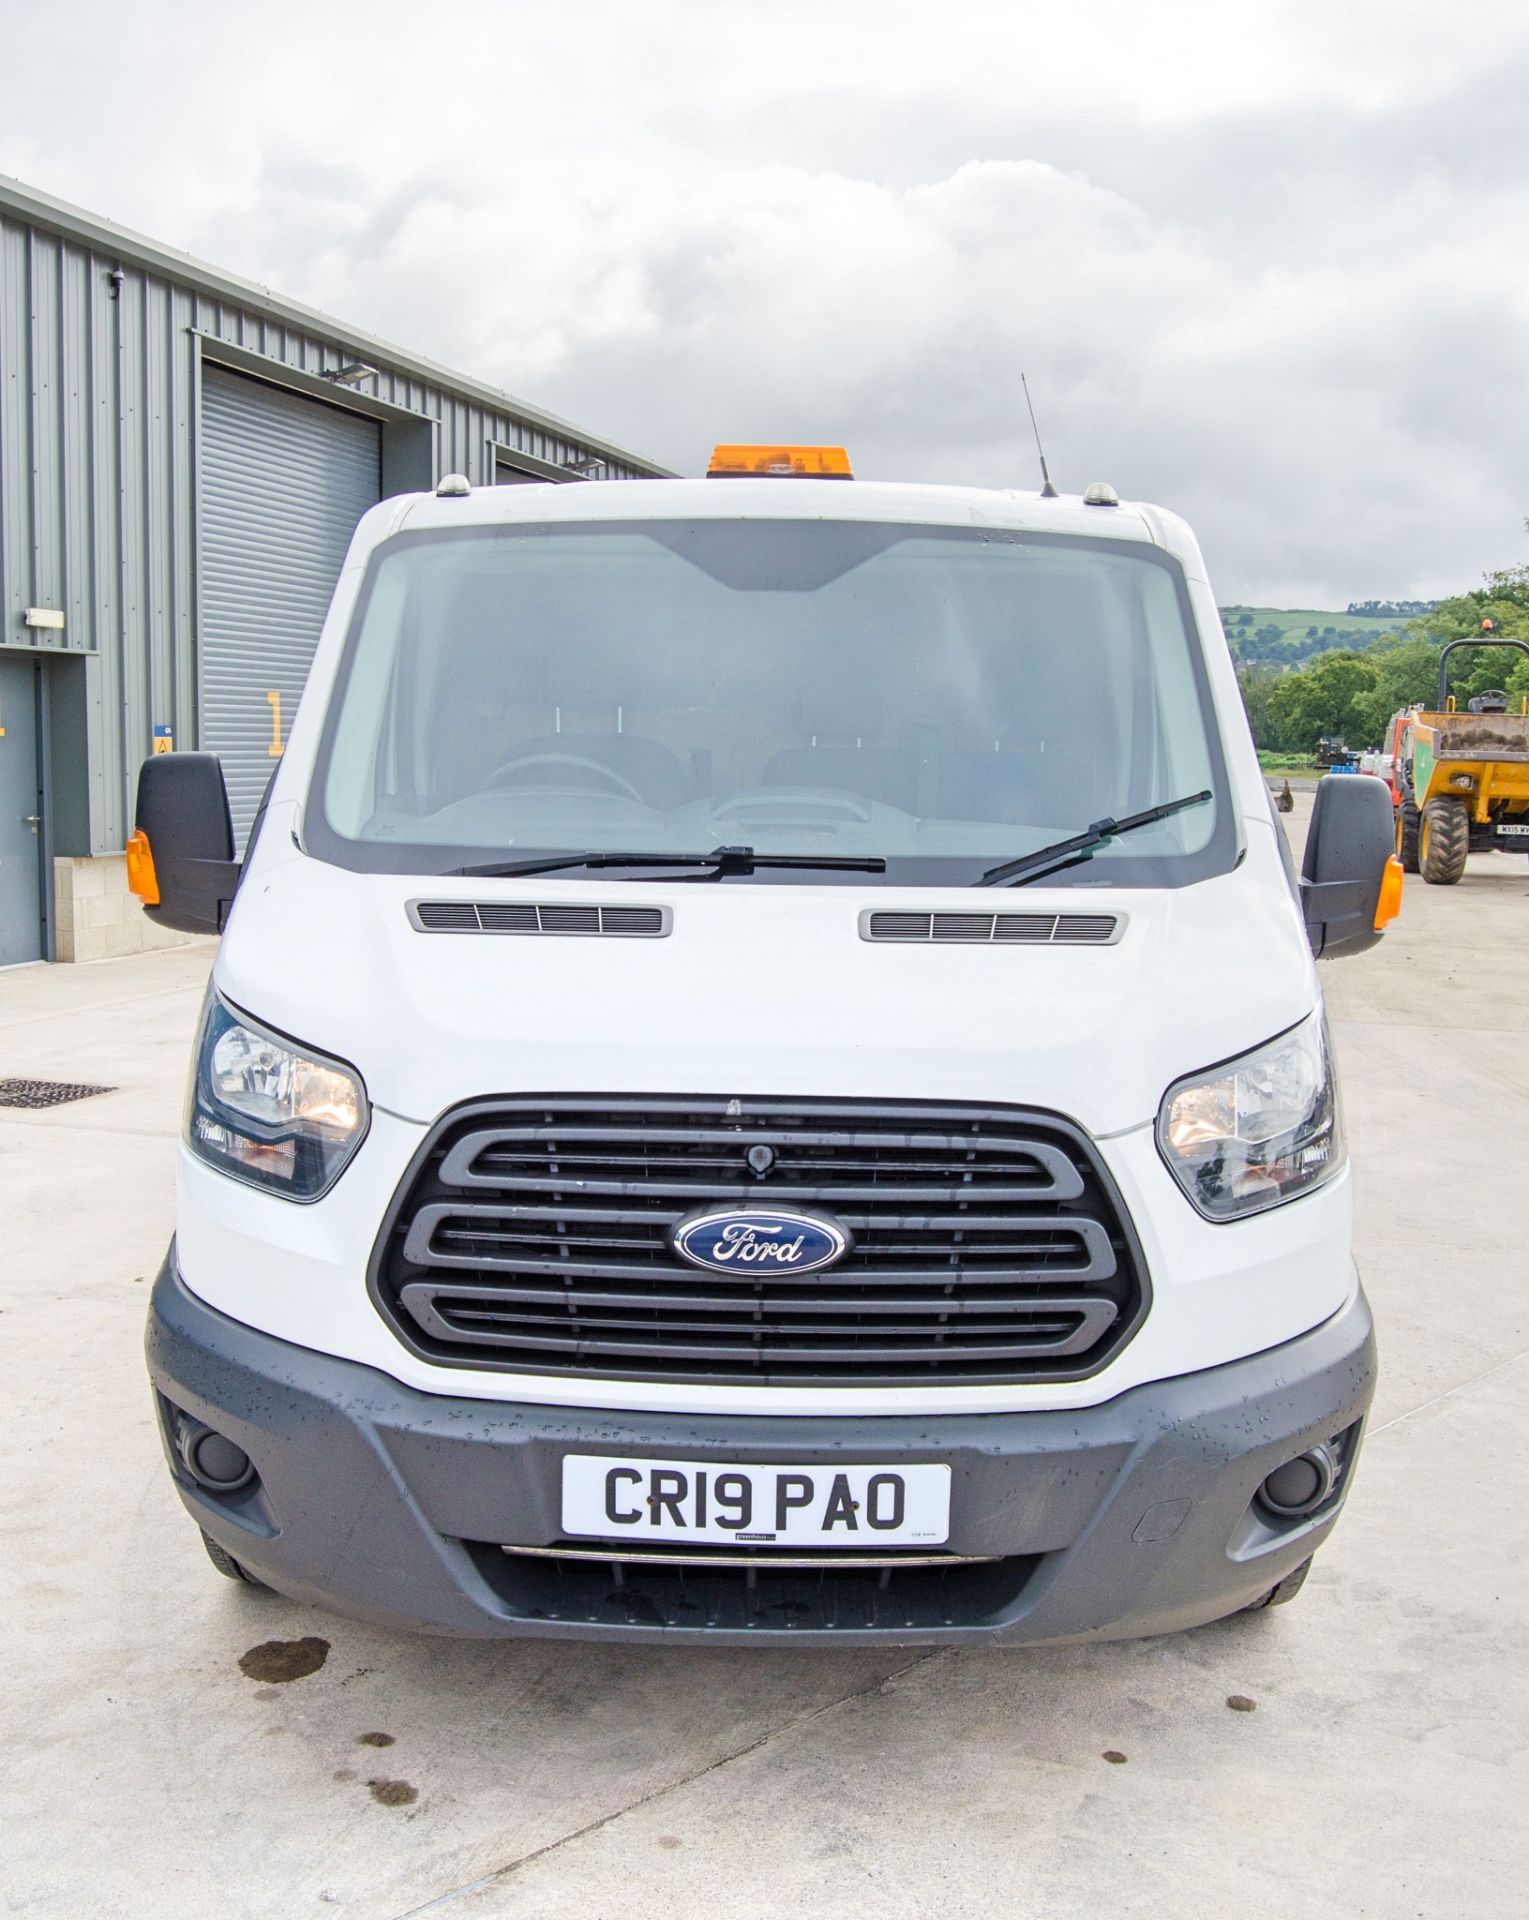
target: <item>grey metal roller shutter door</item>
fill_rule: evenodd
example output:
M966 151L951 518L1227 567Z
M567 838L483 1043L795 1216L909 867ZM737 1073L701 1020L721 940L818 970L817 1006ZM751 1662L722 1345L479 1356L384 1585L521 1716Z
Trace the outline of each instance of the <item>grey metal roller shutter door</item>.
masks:
M200 462L200 657L201 747L222 757L238 841L241 848L278 755L274 750L279 706L280 740L287 736L351 535L360 516L380 498L381 427L372 420L209 366L203 371Z

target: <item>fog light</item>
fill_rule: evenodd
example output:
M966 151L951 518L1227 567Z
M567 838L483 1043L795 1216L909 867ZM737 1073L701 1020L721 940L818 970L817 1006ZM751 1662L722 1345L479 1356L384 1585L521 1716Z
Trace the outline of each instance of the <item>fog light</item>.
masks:
M1259 1490L1258 1501L1268 1511L1281 1518L1303 1518L1320 1507L1333 1491L1338 1476L1338 1462L1330 1445L1321 1444L1284 1463L1267 1476Z
M254 1479L254 1468L249 1456L232 1440L198 1420L186 1419L181 1422L178 1440L179 1451L186 1470L198 1484L209 1491L227 1493L240 1489Z

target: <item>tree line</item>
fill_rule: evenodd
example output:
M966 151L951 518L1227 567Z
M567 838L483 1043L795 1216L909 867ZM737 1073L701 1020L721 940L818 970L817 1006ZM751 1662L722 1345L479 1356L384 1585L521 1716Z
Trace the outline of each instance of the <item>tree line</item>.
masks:
M1326 650L1298 668L1245 658L1237 664L1237 678L1256 746L1272 751L1306 753L1325 735L1340 736L1354 749L1383 748L1389 719L1400 708L1420 703L1431 707L1435 701L1440 650L1447 642L1479 631L1484 618L1497 621L1500 636L1529 640L1529 564L1488 574L1482 587L1440 602L1359 650L1349 646ZM1529 691L1529 655L1493 648L1470 648L1450 656L1450 689L1462 706L1471 697L1492 688L1505 688L1514 707Z
M1254 627L1251 615L1244 614L1229 624L1226 610L1222 610L1224 629L1235 661L1294 667L1323 652L1338 650L1362 650L1395 634L1396 626L1341 630L1333 626L1282 627L1272 622Z

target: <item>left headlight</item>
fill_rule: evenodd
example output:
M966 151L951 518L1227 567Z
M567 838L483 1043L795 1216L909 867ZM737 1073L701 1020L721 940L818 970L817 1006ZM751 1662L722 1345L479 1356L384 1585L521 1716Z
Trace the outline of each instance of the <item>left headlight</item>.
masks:
M333 1185L363 1139L369 1123L369 1107L362 1079L350 1066L297 1046L260 1026L210 992L199 1037L186 1119L186 1137L192 1152L222 1172L295 1200L316 1200Z
M1176 1083L1164 1097L1156 1124L1159 1150L1190 1201L1208 1218L1222 1223L1261 1211L1308 1192L1337 1173L1345 1161L1334 1075L1324 1023L1320 1011L1292 1030L1241 1058Z

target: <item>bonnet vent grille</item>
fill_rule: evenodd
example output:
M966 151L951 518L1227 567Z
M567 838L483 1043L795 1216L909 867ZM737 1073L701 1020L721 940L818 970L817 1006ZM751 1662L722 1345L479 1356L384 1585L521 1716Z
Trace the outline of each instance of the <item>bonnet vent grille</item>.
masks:
M670 931L671 917L667 908L643 906L613 906L511 902L419 901L409 903L408 911L412 924L422 932L510 934L664 936Z
M1115 915L980 913L930 913L873 911L862 917L862 937L872 941L1021 944L1110 944L1118 938L1121 923Z

